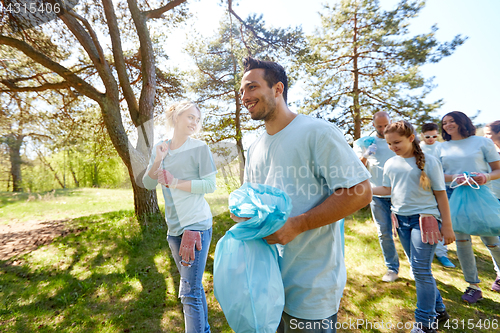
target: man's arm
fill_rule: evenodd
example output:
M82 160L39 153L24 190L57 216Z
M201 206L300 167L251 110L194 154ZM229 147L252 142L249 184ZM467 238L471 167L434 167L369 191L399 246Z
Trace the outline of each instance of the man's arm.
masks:
M362 156L361 155L360 160L363 164L366 168L367 166L368 159L366 157Z
M298 235L303 232L333 223L353 213L369 204L372 198L372 191L369 181L366 180L348 189L338 189L321 204L302 214L288 219L281 229L270 235L264 238L269 244L286 244L293 240Z

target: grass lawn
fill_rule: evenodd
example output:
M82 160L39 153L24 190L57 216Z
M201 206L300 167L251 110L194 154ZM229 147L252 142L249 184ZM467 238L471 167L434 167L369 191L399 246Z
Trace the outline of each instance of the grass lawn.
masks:
M141 227L133 215L131 190L80 189L56 191L51 198L45 194L27 202L28 196L0 193L0 218L3 223L39 219L74 218L66 223L83 231L57 238L51 243L23 256L0 262L0 332L184 332L181 302L177 298L179 277L166 240L166 226L158 222ZM339 323L345 326L338 332L409 332L409 329L385 329L387 323L404 324L412 321L416 300L414 281L409 278L409 265L398 242L401 266L400 280L391 284L380 282L385 270L374 226L367 211L362 210L346 220L345 251L348 280L338 317ZM474 238L484 300L474 305L463 304L459 299L466 286L459 268L445 269L435 262L433 270L449 313L454 320L444 332L497 332L500 325L500 294L488 290L495 275L487 249ZM213 255L217 241L233 223L226 212L214 217L214 233L204 280L209 308L209 319L213 332L232 332L213 294ZM224 196L219 192L209 199L219 203L218 213L223 212ZM452 244L449 248L449 257L457 266L456 247ZM359 329L354 329L353 323L360 323Z

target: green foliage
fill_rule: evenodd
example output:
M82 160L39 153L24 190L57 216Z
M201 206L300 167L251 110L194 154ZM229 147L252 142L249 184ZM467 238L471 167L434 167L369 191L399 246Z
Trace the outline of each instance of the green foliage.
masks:
M358 139L361 129L372 119L372 115L378 111L387 111L397 118L411 119L418 125L435 119L432 113L442 105L442 100L431 102L425 102L426 96L433 89L432 79L425 79L420 73L420 67L427 63L435 63L450 54L467 39L457 35L451 42L438 43L435 35L437 28L433 26L430 32L410 37L408 27L411 19L416 17L424 5L424 1L413 1L401 0L395 10L385 11L380 8L378 0L343 0L333 6L325 5L321 17L321 26L313 36L309 36L311 51L299 61L299 66L305 65L306 77L310 82L305 89L309 92L302 105L302 112L315 114L328 119L344 129L346 133Z
M242 63L244 57L251 56L267 60L279 61L285 65L289 64L293 58L302 52L305 42L301 28L288 28L284 29L267 27L261 15L252 15L244 20L228 12L225 17L221 19L219 29L215 35L203 40L196 36L192 37L186 51L195 61L197 69L191 73L193 82L190 86L192 92L198 96L198 102L207 112L204 122L208 142L217 142L228 139L240 140L245 132L253 131L262 125L251 121L248 113L243 111L240 100L239 89L243 70Z
M90 187L119 187L129 183L128 174L110 140L100 114L96 108L83 104L83 107L76 107L70 112L55 113L49 120L50 127L51 135L42 145L34 145L38 156L37 158L24 157L28 162L23 165L23 184L26 190L33 192L50 190L55 188Z

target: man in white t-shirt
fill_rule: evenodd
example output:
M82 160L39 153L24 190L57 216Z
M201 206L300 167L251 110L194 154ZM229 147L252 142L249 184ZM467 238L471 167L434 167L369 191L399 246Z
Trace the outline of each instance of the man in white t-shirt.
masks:
M434 156L439 159L439 155L437 151L441 143L437 141L438 135L438 125L434 123L425 123L421 129L421 135L422 141L420 142L420 146L423 152ZM448 250L446 245L444 245L443 241L439 241L435 251L435 254L440 263L445 267L454 268L455 266L449 259L447 253Z
M282 333L327 333L336 332L335 325L340 302L346 281L346 273L343 254L342 231L338 221L368 204L371 199L371 188L368 180L370 176L347 143L339 129L332 124L320 119L294 113L288 108L287 101L288 80L284 68L277 63L249 58L243 59L245 68L240 90L242 103L248 110L253 120L264 120L266 131L249 147L245 169L245 181L273 186L285 191L292 200L293 209L286 223L275 233L263 238L270 244L276 244L279 252L279 261L285 292L285 307L277 332Z
M372 176L370 182L373 187L382 186L384 165L386 161L396 155L389 147L384 136L384 130L391 122L390 118L387 112L381 111L374 114L373 119L373 126L376 132L374 136L361 138L354 142L354 150L363 164L364 164ZM373 195L370 205L373 219L377 227L378 237L387 270L381 280L385 282L392 282L398 279L399 267L399 257L395 245L392 231L391 212L391 196L379 196Z

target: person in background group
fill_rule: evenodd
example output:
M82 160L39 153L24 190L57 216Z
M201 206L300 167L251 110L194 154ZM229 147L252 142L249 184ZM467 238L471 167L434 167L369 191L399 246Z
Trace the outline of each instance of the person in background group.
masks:
M496 150L500 155L500 120L498 120L488 124L484 127L484 137L491 139L495 145ZM500 179L491 181L488 185L497 198L500 200ZM496 291L500 291L500 283L496 290Z
M495 145L496 150L500 155L500 120L498 120L488 124L484 127L484 136L492 140ZM500 179L489 181L488 185L492 191L495 196L500 200ZM494 282L492 286L492 290L500 292L500 270L495 261L495 269L497 273L497 277Z
M373 219L377 227L379 241L387 270L381 280L385 282L392 282L398 279L399 269L399 259L394 240L392 231L391 212L391 196L373 195L370 205ZM381 111L374 114L373 119L373 126L376 132L374 143L366 148L356 142L353 145L355 151L361 161L367 168L372 176L370 180L372 187L381 186L383 178L383 170L385 162L396 154L390 150L384 136L384 131L391 121L387 112Z
M455 239L451 221L450 213L443 174L439 161L430 154L424 154L420 148L413 126L406 121L399 121L389 125L384 131L385 137L391 149L397 154L386 162L384 167L383 186L373 187L373 193L379 195L391 195L392 201L391 209L397 221L396 226L400 241L410 261L416 284L417 302L417 307L415 311L415 326L410 333L435 333L435 320L443 322L450 318L447 312L431 270L435 247L438 239L442 237L446 245L452 243Z
M368 181L369 175L365 167L361 164L338 128L326 121L292 112L287 105L288 80L284 68L275 62L263 61L249 57L244 59L244 71L240 89L242 102L253 120L264 120L265 132L249 147L245 169L245 182L270 185L286 192L292 200L293 208L287 221L278 231L264 238L270 244L277 244L279 255L278 259L285 291L285 306L277 333L295 333L336 332L337 313L346 280L346 270L344 260L340 220L368 204L371 199L371 189ZM344 170L336 173L331 170Z
M459 111L453 111L443 117L441 123L441 133L444 140L439 150L439 157L441 161L447 185L447 193L449 198L454 190L448 186L451 182L465 172L474 172L478 173L472 178L480 185L484 185L491 180L500 179L500 158L492 141L486 138L475 136L476 130L470 119L463 113ZM478 275L475 257L472 247L471 236L466 234L455 233L456 237L457 255L460 262L464 277L469 284L462 296L462 300L468 303L474 303L482 299L482 292L479 286L480 281ZM499 291L500 273L497 266L500 261L500 240L498 236L481 236L482 241L491 253L497 277L492 286L492 290Z
M434 123L427 123L422 125L421 132L422 141L420 142L420 146L423 152L427 154L433 155L435 157L439 158L437 150L441 143L437 141L438 135L438 125ZM444 245L443 241L439 241L435 251L435 254L440 263L444 266L450 268L454 268L455 266L449 259L447 253L448 250L446 245Z
M201 128L201 112L194 102L183 101L170 106L166 113L168 125L174 128L173 139L158 143L154 146L147 170L143 178L144 187L153 190L160 182L165 202L165 211L168 228L167 240L180 275L179 296L183 305L186 333L210 333L207 302L202 282L212 235L212 216L210 208L207 202L204 198L204 194L214 192L216 188L216 170L212 155L207 145L202 141L190 137Z

